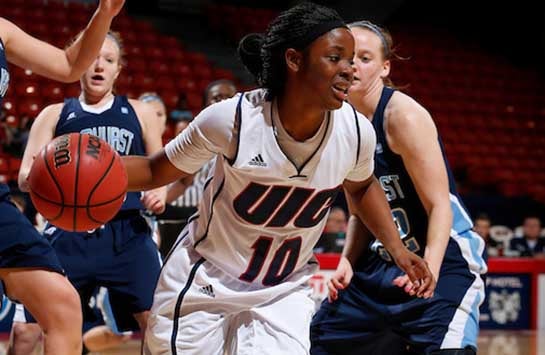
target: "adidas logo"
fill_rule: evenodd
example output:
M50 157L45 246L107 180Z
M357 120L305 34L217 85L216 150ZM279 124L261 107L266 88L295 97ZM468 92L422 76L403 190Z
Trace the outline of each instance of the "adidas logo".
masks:
M72 112L68 115L67 120L69 120L75 118L76 116L75 112Z
M128 108L123 106L122 108L121 106L121 111L123 114L127 114L129 113Z
M42 233L46 235L51 235L55 232L57 228L53 226L52 226L48 228Z
M376 144L375 154L376 152L376 154L380 154L383 153L383 147L381 143L380 142Z
M247 164L255 166L266 167L267 165L264 161L261 155L262 154L257 154L253 159L249 160L251 161Z
M199 289L200 292L208 296L215 298L215 296L212 285L206 285L208 286L204 286Z

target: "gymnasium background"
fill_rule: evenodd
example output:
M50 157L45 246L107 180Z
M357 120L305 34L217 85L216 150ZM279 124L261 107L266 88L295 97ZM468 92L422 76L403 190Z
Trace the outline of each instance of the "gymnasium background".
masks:
M529 216L545 221L545 14L540 2L524 0L503 2L483 1L408 1L399 0L333 1L317 1L336 9L347 20L368 19L384 26L391 31L397 53L402 59L393 62L391 76L395 84L415 98L429 110L437 125L464 201L473 217L486 213L493 225L489 237L495 248L489 260L490 272L487 278L487 300L482 308L481 327L485 329L545 330L545 256L542 252L525 258L510 249L511 238L523 238L524 230L520 227ZM268 23L280 11L295 3L288 1L268 1L128 0L123 13L114 20L113 29L120 31L125 43L128 64L117 81L116 92L134 97L148 91L156 91L163 98L169 111L196 115L202 107L203 90L211 81L222 78L233 80L241 90L253 87L250 76L244 71L235 54L237 41L246 33L263 31ZM9 183L30 219L35 217L29 198L17 192L16 178L29 128L37 114L44 106L79 94L79 83L67 85L54 82L11 66L12 80L0 115L0 180ZM96 7L94 1L1 0L0 14L33 35L61 47L85 25ZM317 294L323 294L327 269L334 269L338 257L332 248L319 256L323 272L313 280ZM9 331L13 309L6 300L1 315L0 331ZM173 138L176 115L169 119L164 143ZM345 208L341 197L335 204ZM343 231L337 233L341 245Z

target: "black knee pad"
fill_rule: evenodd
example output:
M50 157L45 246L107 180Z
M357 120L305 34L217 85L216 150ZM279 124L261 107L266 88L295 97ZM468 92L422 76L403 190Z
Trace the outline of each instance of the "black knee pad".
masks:
M432 352L430 355L476 355L476 350L472 347L469 346L463 349L444 349Z

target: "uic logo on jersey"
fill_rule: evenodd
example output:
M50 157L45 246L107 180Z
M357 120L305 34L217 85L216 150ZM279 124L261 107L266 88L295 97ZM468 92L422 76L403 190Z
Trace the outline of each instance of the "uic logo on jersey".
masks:
M491 312L491 316L494 321L500 324L505 324L508 322L513 322L518 319L521 308L521 300L519 292L513 292L511 293L504 289L500 292L491 291L489 297L489 308Z
M0 75L0 97L3 97L7 91L10 78L9 72L4 68L1 68Z
M251 161L247 164L255 166L266 167L267 165L263 159L261 155L262 154L257 154L253 159L249 160Z
M316 226L327 214L331 205L340 189L340 186L324 190L280 185L267 185L251 182L246 187L233 201L233 207L238 216L253 225L264 225L267 227L284 227L291 222L296 228L310 228Z

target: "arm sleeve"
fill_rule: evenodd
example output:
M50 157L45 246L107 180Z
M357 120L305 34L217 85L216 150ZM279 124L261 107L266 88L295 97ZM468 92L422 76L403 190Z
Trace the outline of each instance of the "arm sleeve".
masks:
M374 156L376 144L376 134L374 128L366 117L358 113L360 136L360 147L358 160L352 171L347 175L347 179L351 181L363 181L368 179L374 172Z
M172 164L177 168L187 173L191 174L196 172L208 161L214 156L221 153L229 158L236 150L236 146L235 117L236 106L238 101L238 94L235 98L229 99L210 106L201 112L190 124L187 128L165 146L165 151L166 155Z

